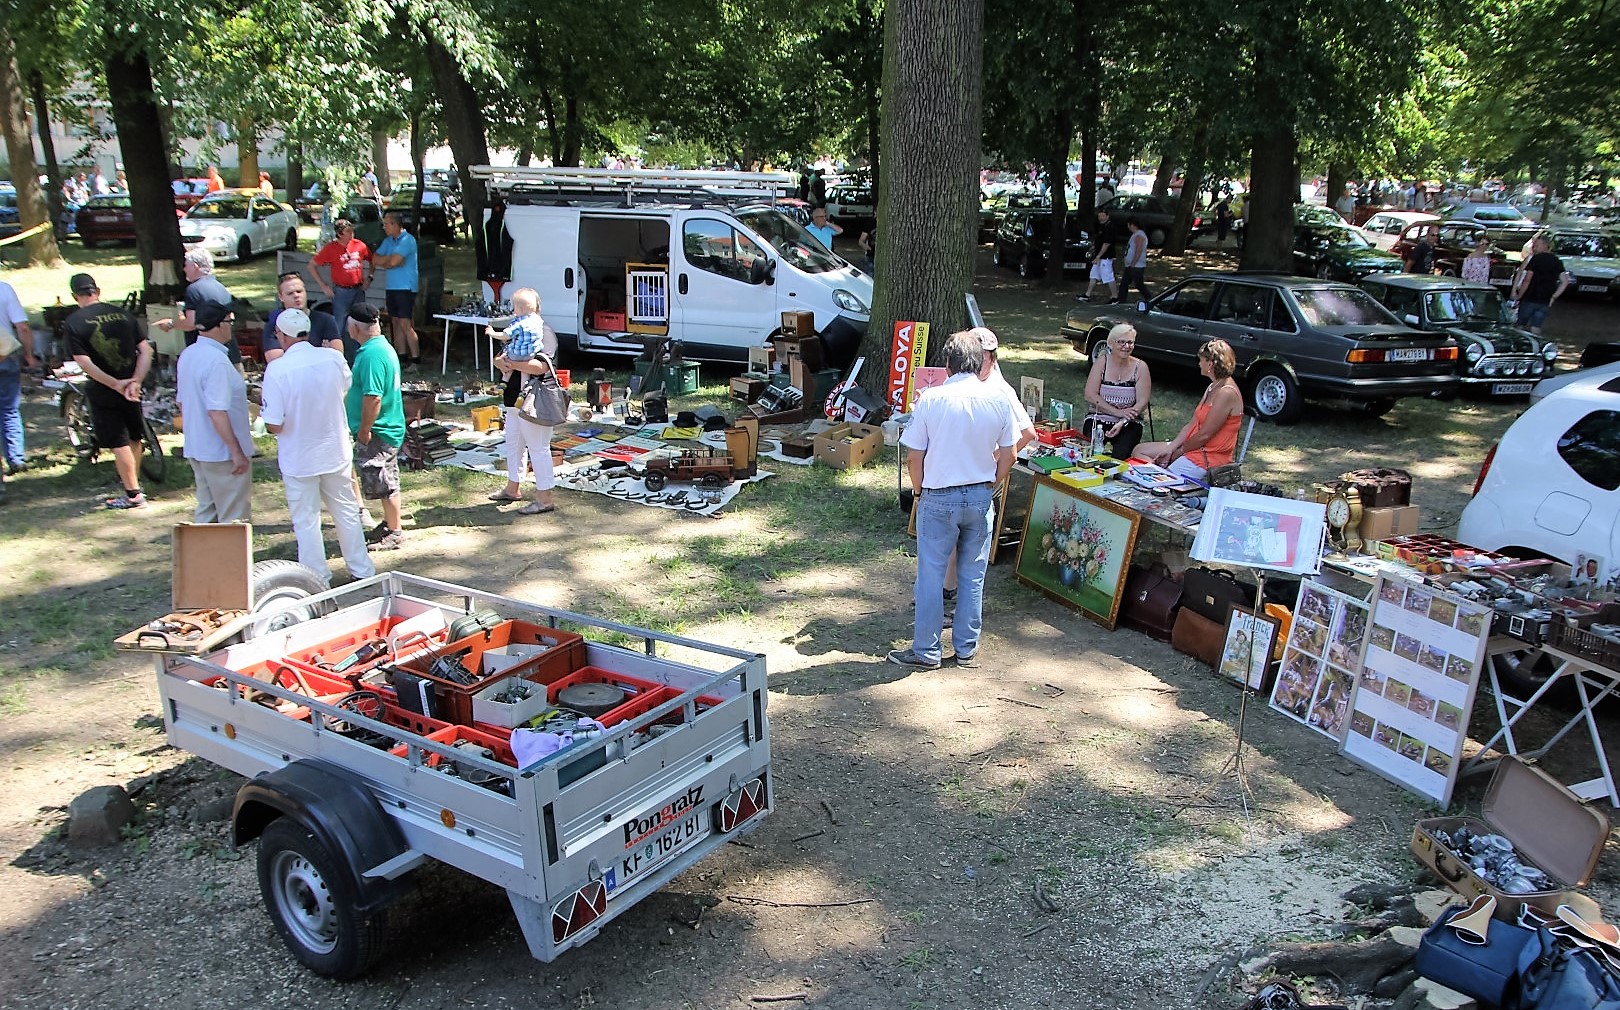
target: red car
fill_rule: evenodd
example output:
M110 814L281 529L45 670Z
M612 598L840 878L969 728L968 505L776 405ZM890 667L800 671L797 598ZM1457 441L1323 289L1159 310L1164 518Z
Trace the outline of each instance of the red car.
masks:
M129 194L97 194L80 207L75 218L76 232L87 248L105 241L134 242L136 238L134 219Z
M180 211L188 210L208 194L208 186L209 180L205 178L187 178L172 181L176 209Z

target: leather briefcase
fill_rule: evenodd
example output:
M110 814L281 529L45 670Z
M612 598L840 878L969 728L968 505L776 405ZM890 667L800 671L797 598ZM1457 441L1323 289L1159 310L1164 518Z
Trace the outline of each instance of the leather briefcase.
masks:
M1172 578L1163 564L1157 562L1147 568L1132 566L1128 572L1125 594L1121 602L1120 621L1129 627L1162 641L1168 641L1171 637L1176 611L1180 606L1183 594L1183 586Z
M1253 606L1256 587L1241 581L1227 571L1198 566L1187 569L1183 575L1184 590L1183 604L1211 621L1224 626L1228 611L1233 605Z
M1176 650L1196 658L1214 668L1219 662L1224 640L1224 624L1209 620L1189 606L1184 606L1177 613L1170 642Z

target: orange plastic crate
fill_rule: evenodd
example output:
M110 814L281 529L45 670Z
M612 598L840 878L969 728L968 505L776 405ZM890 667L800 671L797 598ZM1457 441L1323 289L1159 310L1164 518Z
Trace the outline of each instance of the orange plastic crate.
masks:
M497 762L516 768L516 762L508 741L497 736L464 726L452 725L426 735L426 739L449 746L462 742L470 742L491 750ZM423 763L430 767L436 767L445 759L437 753L428 753ZM409 744L399 744L391 749L390 753L402 757L407 756Z

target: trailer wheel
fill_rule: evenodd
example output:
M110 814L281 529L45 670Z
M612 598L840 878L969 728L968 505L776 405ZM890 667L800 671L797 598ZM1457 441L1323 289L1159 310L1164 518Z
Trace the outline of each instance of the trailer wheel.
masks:
M297 562L286 560L269 560L255 564L252 571L254 611L262 612L283 607L287 608L256 621L248 633L250 639L319 617L329 612L329 604L286 606L296 601L325 592L328 587L315 572Z
M356 912L354 898L348 891L347 878L337 860L306 827L287 817L279 817L267 825L260 836L257 863L261 892L274 925L291 952L301 963L320 975L339 980L356 978L370 968L381 952L386 918L380 913L364 919Z

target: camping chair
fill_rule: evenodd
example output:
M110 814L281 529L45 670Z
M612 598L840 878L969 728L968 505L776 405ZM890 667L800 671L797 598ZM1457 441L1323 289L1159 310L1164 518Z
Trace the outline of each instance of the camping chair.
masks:
M1206 476L1206 481L1210 487L1232 487L1242 481L1242 468L1258 416L1252 406L1246 405L1244 411L1245 419L1241 424L1242 431L1232 463L1212 468Z

